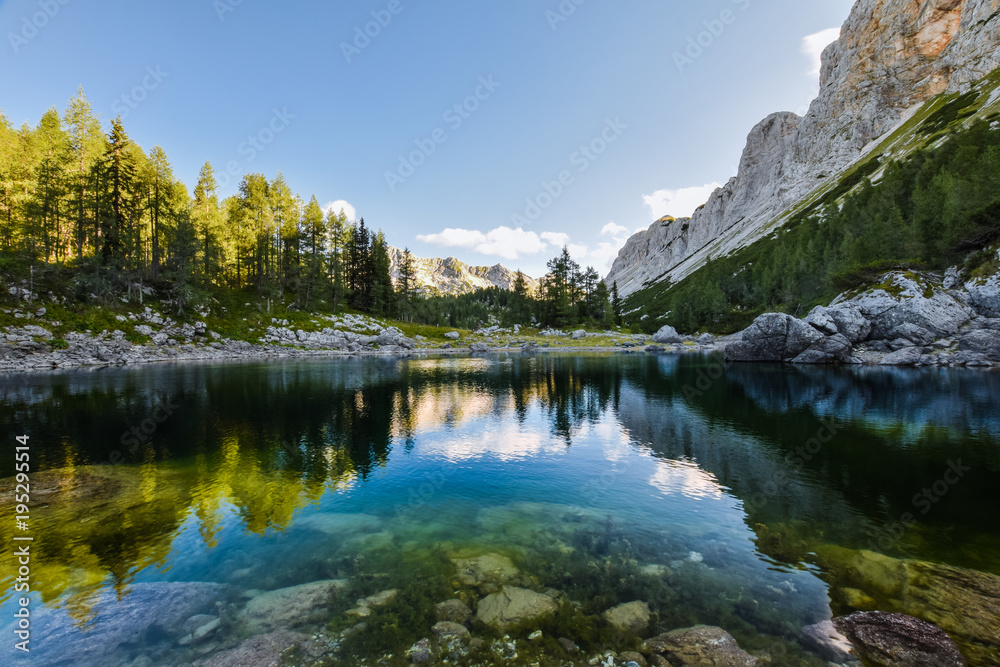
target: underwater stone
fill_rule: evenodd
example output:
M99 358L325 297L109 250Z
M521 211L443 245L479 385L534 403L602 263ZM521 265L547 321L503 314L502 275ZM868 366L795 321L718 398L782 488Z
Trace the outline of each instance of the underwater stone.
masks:
M604 612L603 617L610 625L621 631L638 635L642 633L648 628L651 616L649 605L641 600L617 606Z
M624 667L629 667L629 665L636 665L636 667L648 667L648 663L642 655L634 651L622 652L618 657L620 661L624 662Z
M527 622L540 620L552 615L556 612L557 606L554 600L549 596L526 589L509 586L505 586L500 592L489 595L479 602L477 617L480 621L497 629L502 630Z
M382 527L382 522L380 518L372 515L362 514L316 513L299 518L295 522L295 527L316 530L331 535L343 537L349 534L378 532Z
M954 641L939 626L902 614L875 612L859 612L848 616L834 619L833 623L837 629L846 635L853 644L856 652L867 663L881 667L961 667L967 664Z
M470 608L460 600L456 599L452 599L440 603L435 606L435 610L436 616L439 621L449 621L455 623L463 624L472 617L472 612Z
M502 583L518 575L519 571L509 557L499 554L491 553L479 557L463 559L452 559L458 571L458 578L463 584L473 586L480 585L487 582Z
M283 629L269 633L255 636L244 641L234 648L215 654L200 665L204 667L271 667L278 664L285 652L297 646L304 646L312 641L307 635Z
M410 659L413 664L418 664L431 662L433 658L431 647L430 640L425 638L416 643L406 652L406 656Z
M228 588L218 584L202 582L152 582L132 584L120 600L114 588L103 592L93 601L91 609L102 621L86 632L81 631L76 621L63 609L47 607L32 613L33 626L31 656L39 664L106 665L108 656L119 646L125 644L139 644L151 628L161 629L171 636L179 637L186 620L197 614L213 610L216 602L226 595ZM4 626L3 632L12 636L12 624Z
M819 623L803 627L801 633L801 642L807 648L818 654L825 660L836 663L846 663L853 659L851 652L852 648L851 642L837 630L832 621L828 620Z
M724 665L728 667L755 667L760 664L759 660L741 649L735 639L721 628L700 625L691 628L675 630L647 641L643 644L644 652L664 655L670 664L679 666Z
M572 640L565 638L559 638L557 641L566 653L570 655L574 655L579 653L580 651L579 647Z
M357 603L359 606L372 607L379 607L387 604L394 600L398 593L398 589L392 589L377 593L373 595L358 601Z
M266 632L283 627L291 628L324 620L331 605L336 601L339 594L347 585L346 580L324 580L266 592L250 600L238 615L238 619L252 632Z

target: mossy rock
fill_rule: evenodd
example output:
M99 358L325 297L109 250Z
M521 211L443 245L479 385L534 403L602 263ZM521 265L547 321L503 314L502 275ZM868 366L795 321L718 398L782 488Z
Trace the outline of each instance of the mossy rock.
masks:
M826 545L816 550L816 559L831 584L831 594L837 613L875 610L901 613L938 625L953 637L972 664L1000 664L1000 578L993 574L921 561L896 559L873 552Z

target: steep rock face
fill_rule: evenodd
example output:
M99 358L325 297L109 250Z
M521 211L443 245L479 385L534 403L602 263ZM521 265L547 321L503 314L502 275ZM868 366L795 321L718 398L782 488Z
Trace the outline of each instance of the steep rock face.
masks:
M824 51L820 92L804 118L788 112L770 115L750 132L737 176L717 191L690 219L663 219L631 238L621 252L605 282L617 283L621 295L629 295L666 276L677 281L700 267L709 257L725 255L763 236L767 229L781 214L874 147L873 142L890 132L918 106L940 93L960 91L1000 66L1000 0L858 0L843 28L841 38Z
M489 267L470 266L454 258L440 259L441 258L426 259L414 257L413 263L416 279L417 288L431 294L463 294L486 288L497 287L512 291L517 273L499 264ZM390 246L389 250L390 266L390 274L395 282L399 280L404 251ZM538 289L538 282L525 274L525 280L530 293Z

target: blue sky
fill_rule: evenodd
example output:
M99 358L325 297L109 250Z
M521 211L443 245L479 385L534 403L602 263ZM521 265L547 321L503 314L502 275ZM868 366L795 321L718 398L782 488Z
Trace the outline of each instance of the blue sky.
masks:
M817 90L816 55L847 17L853 1L713 0L694 3L668 0L519 0L433 3L419 0L370 0L346 2L235 0L182 0L157 3L116 0L6 0L0 3L0 108L15 124L36 123L47 107L63 108L81 84L105 123L120 113L131 136L145 148L164 147L178 176L193 188L200 166L209 159L218 172L234 172L222 194L232 194L243 172L283 173L304 200L315 194L321 203L346 202L397 246L408 246L419 256L454 256L474 264L502 263L537 276L564 243L578 260L604 271L627 235L663 214L686 215L707 197L706 184L723 183L734 174L748 132L755 123L775 110L803 111Z

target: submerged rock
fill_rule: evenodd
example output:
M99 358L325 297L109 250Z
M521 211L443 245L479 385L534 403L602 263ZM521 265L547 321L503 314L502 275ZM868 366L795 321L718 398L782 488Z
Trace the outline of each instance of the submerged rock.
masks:
M637 601L617 606L604 612L603 617L608 623L620 631L640 635L647 630L651 619L651 613L647 602Z
M351 534L376 532L382 530L382 520L376 516L364 514L352 514L330 513L325 512L304 516L296 520L294 526L300 528L306 528L342 538Z
M899 560L869 551L856 551L829 545L816 549L819 563L833 578L832 593L837 600L855 609L896 612L934 623L950 635L973 664L1000 664L1000 582L1000 577L986 573L916 560Z
M538 621L555 614L557 607L556 602L549 596L526 589L505 585L500 592L489 595L479 602L477 613L478 620L498 630L502 630L528 622Z
M834 619L833 623L838 630L848 637L860 657L868 664L880 667L962 667L967 664L955 643L939 626L903 614L876 612L859 612L848 616Z
M832 621L828 620L819 623L804 627L801 632L801 643L807 648L819 655L825 660L835 663L845 663L854 659L851 652L853 647L848 639L838 631Z
M337 601L341 591L347 587L346 580L324 580L276 590L264 593L251 599L236 618L251 632L262 633L281 628L293 628L326 620L331 606Z
M430 640L425 638L419 641L406 651L406 656L414 664L430 663L433 659L433 654Z
M265 634L253 636L247 639L234 648L217 653L201 663L201 667L275 667L282 663L282 657L297 647L305 646L311 642L310 638L306 635L282 629Z
M469 620L472 616L472 611L465 603L458 599L451 599L435 605L435 612L438 621L446 621L463 624Z
M495 553L485 555L472 558L466 558L452 559L457 569L457 575L460 582L466 585L475 586L487 583L499 584L516 577L520 572L509 557Z
M755 667L760 664L759 660L741 649L735 639L721 628L700 625L691 628L675 630L646 641L643 645L644 652L665 657L670 664L680 666Z
M107 657L122 645L141 644L150 634L178 639L185 633L185 622L195 616L215 611L215 602L223 598L227 589L220 584L187 582L155 582L134 584L120 597L113 589L100 594L92 605L95 623L84 631L65 609L45 607L32 614L32 656L40 664L94 665L104 667L107 663ZM3 633L13 636L9 626Z

